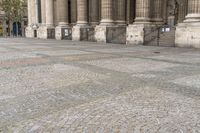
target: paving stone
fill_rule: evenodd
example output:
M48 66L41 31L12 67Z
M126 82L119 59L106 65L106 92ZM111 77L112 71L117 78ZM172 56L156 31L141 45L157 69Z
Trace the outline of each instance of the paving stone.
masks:
M0 38L0 45L0 132L5 133L13 132L20 133L88 133L156 133L200 133L200 54L199 50L182 48L173 48L141 46L130 46L111 44L108 45L99 43L89 42L81 42L46 40L15 38L11 39L7 38Z

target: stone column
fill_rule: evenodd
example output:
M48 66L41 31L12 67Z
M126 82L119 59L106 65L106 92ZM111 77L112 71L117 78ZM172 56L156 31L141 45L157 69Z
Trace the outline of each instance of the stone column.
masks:
M45 0L41 0L41 7L42 21L42 25L45 25L46 21L46 5Z
M32 18L31 14L32 16L31 11L31 1L33 0L29 0L27 1L28 3L28 8L27 6L28 10L28 25L30 26L32 23Z
M188 14L187 14L185 22L200 22L200 0L188 0Z
M94 26L99 24L99 3L100 5L99 0L90 0L89 3L89 15L90 13L89 17L90 16L89 20L91 25L95 25Z
M101 25L113 25L113 21L114 23L113 18L113 0L101 0Z
M46 26L49 27L53 27L54 25L54 0L46 0Z
M81 34L81 30L88 27L88 0L77 0L77 23L72 29L72 40L79 41L82 39L84 38L82 38L85 34L86 37L88 36L86 35L87 33ZM86 38L83 39L87 40L87 38Z
M132 24L133 23L135 19L136 5L134 4L136 4L135 0L127 0L126 5L126 11L127 9L126 14L126 18L127 24Z
M34 0L35 8L35 23L38 24L39 22L39 15L38 12L39 14L38 8L39 10L38 5L38 0Z
M151 5L150 0L136 0L136 17L135 22L138 23L146 23L150 22L150 14L151 16L150 9L150 3Z
M44 8L45 7L45 17L43 15L43 18L45 18L45 23L46 22L44 26L42 26L37 30L39 30L38 33L38 38L49 39L55 39L55 34L54 19L54 0L45 0L45 6L44 5L42 7ZM42 23L44 23L44 19L43 21ZM44 10L43 13L44 15Z
M88 5L87 0L77 0L77 25L87 25L88 23L88 10L87 5L87 3Z
M150 11L151 7L151 0L136 0L136 16L135 21L133 25L129 25L127 28L126 44L131 45L143 45L145 41L145 31L151 31L153 27L153 24L152 26L150 20L151 16L150 17L151 13Z
M152 14L151 12L152 16L152 21L156 24L162 24L163 22L163 0L153 0L152 3L153 1L152 5L153 3L152 7L153 5L152 12Z
M56 28L56 38L57 40L61 40L67 38L69 34L69 30L70 30L68 26L69 26L69 22L68 9L68 0L57 0L57 4L58 18L58 26Z
M184 21L185 17L187 14L187 0L184 0L180 3L179 8L178 19L178 23L182 23Z
M44 34L44 30L46 30L46 26L45 28L46 24L46 1L45 0L41 0L41 24L38 29L37 32L38 39L39 38L43 38Z
M34 15L35 13L34 12L35 10L34 5L33 1L34 2L33 0L29 0L27 1L28 3L28 8L27 6L28 10L28 26L27 26L25 31L26 37L31 38L35 37L34 36L34 31L32 27L35 22L34 19L35 19Z
M185 23L179 23L177 27L176 28L175 42L176 46L181 47L189 47L200 48L200 37L199 39L200 33L200 0L188 0L188 13L184 22Z
M68 15L68 0L57 0L57 8L59 16L58 15L59 26L67 26L69 24Z
M124 24L125 24L125 4L125 0L119 0L119 5L118 2L117 4L118 0L101 0L101 22L99 26L96 26L95 31L95 37L96 41L101 42L109 42L118 43L122 44L126 42L126 27L124 26L118 26L114 25L114 19L113 17L117 18L119 23ZM119 8L119 12L116 11L114 14L114 7L118 7ZM116 13L120 13L117 16ZM121 15L124 14L124 16ZM117 6L118 5L120 6ZM121 7L122 6L124 7Z
M163 8L162 11L163 9L162 16L163 16L163 20L164 24L167 24L168 20L168 15L167 15L168 13L167 8L167 4L168 0L163 0L163 5L162 3Z
M119 25L125 25L126 23L125 24L126 14L126 1L124 0L117 0L117 8L116 19L116 23Z
M77 20L77 0L71 0L71 24L74 25L76 24Z
M30 3L31 9L30 8L31 12L31 20L32 24L35 24L36 22L36 13L35 8L36 10L35 6L36 7L35 1L33 0L31 0L31 5Z

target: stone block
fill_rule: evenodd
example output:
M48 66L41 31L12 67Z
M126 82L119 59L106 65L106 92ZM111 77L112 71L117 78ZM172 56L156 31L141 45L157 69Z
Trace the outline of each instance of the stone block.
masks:
M71 27L67 27L57 26L55 29L55 36L57 40L71 40L72 38L72 28Z
M94 31L94 27L90 26L74 26L72 29L72 40L77 41L95 41L95 40L94 33L95 35Z
M42 26L40 26L37 31L38 38L45 39L47 39L47 34L45 33L46 27Z
M128 45L140 45L144 43L144 25L142 24L138 25L140 24L135 24L133 25L129 25L127 28L126 43Z
M84 27L80 29L80 33L81 35L80 40L83 41L95 41L95 36L94 38L95 33L93 32L95 32L94 27Z
M178 25L176 29L175 40L175 45L178 47L187 47L200 48L200 24L198 23L182 23Z
M152 24L132 24L134 25L129 25L127 28L126 43L128 45L144 45L144 43L154 37L156 32L154 32L156 28L156 25Z
M126 27L124 26L119 26L115 27L107 27L107 36L106 34L107 38L107 42L110 43L127 44L126 43Z
M53 27L40 26L37 31L38 37L38 38L45 39L55 39L55 28Z
M96 26L95 29L95 40L98 42L105 42L106 43L107 42L106 35L107 27L105 26Z
M26 26L25 33L27 38L34 38L34 31L29 25L27 28Z
M95 31L95 38L97 42L113 43L125 44L126 42L126 27L124 26L105 26L101 25L103 26L99 25L101 26L96 26Z

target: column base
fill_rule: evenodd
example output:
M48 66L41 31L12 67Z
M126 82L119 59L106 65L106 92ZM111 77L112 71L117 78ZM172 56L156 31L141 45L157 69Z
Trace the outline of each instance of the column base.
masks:
M126 26L126 22L124 21L117 20L116 22L115 20L116 25L121 26Z
M35 37L34 33L34 29L33 31L32 27L28 26L27 28L26 26L25 32L25 36L28 38L34 38ZM36 35L36 37L37 37L37 36Z
M103 19L102 21L101 19L100 26L114 26L114 21L110 19Z
M112 43L125 44L126 42L126 27L124 26L110 26L98 25L100 26L96 26L95 31L95 39L97 42Z
M153 34L149 34L147 33L151 33L152 28L155 28L156 26L150 23L144 23L146 24L138 23L134 23L136 24L129 25L127 28L126 44L129 45L144 45L145 41L145 34L148 34L148 38L152 38L150 37L155 35Z
M37 31L38 36L37 37L41 39L55 39L55 28L54 27L40 26Z
M72 40L75 41L95 41L94 34L95 36L95 30L93 29L96 29L92 26L83 26L77 25L73 27L72 30Z
M55 38L58 40L72 40L72 28L68 26L57 26L55 29Z
M175 45L178 47L185 47L200 48L200 23L180 23L176 28L175 41Z
M186 20L183 22L189 22L187 23L194 22L200 22L200 14L194 14L196 13L192 14L188 14L186 17Z
M164 24L164 22L162 18L155 18L151 20L152 23L156 25L160 25L160 26Z

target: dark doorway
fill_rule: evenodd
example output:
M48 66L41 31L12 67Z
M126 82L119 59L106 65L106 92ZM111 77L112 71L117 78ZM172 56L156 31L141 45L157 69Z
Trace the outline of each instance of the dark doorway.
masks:
M22 34L21 23L19 22L14 22L13 25L13 36L22 36Z

